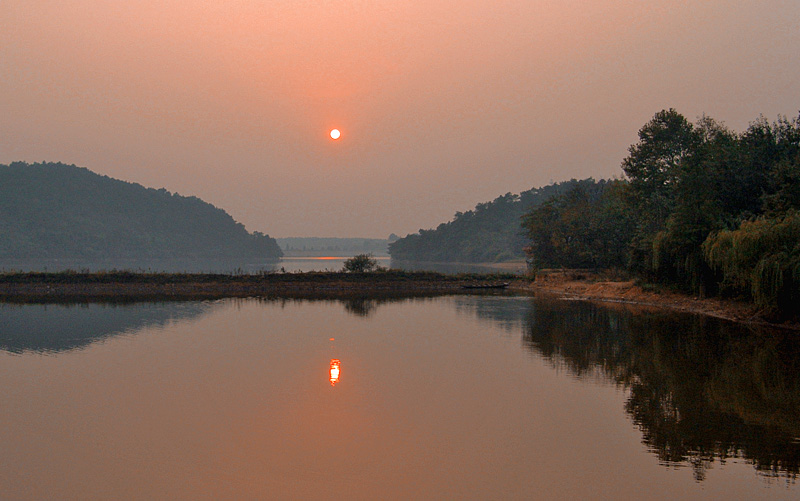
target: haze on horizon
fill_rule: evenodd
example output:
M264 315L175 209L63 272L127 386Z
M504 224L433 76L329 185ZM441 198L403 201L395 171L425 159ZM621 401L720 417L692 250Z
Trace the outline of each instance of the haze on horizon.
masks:
M115 0L4 0L0 6L0 163L50 161L70 162L108 176L199 197L229 212L249 229L279 236L385 237L431 227L496 196L570 178L621 176L620 163L641 126L659 110L673 107L692 121L704 113L741 132L756 117L797 116L800 104L800 2L789 0L678 2L610 0L600 2L516 0L496 2L436 0L394 2L340 1L173 0L122 2ZM333 127L343 132L336 142L328 134Z

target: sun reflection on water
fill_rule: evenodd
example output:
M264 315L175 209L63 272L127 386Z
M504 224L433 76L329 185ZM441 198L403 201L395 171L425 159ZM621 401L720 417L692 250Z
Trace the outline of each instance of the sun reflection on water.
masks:
M331 386L335 386L339 382L340 376L340 359L331 359L330 364L330 379Z

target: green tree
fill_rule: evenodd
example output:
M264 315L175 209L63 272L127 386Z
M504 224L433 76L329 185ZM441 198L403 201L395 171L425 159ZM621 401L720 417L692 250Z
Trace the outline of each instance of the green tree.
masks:
M702 117L693 130L697 140L692 154L684 157L676 166L672 208L661 230L654 235L652 242L652 272L658 280L675 283L702 294L712 292L714 277L705 261L700 247L710 232L723 228L726 219L724 193L734 191L731 184L736 182L735 172L740 171L738 136L709 117Z
M656 235L665 228L667 219L674 209L676 187L679 183L681 164L687 157L693 154L699 139L691 124L683 116L673 109L659 111L653 118L638 131L639 142L629 147L629 155L622 161L622 168L630 181L632 205L637 214L637 226L632 244L631 268L649 276L654 268L653 245Z
M702 246L706 258L711 266L723 273L723 285L726 289L747 295L759 305L777 314L798 315L797 306L800 302L800 211L790 210L786 214L776 217L763 217L753 221L744 221L738 230L724 230L710 235Z
M374 271L378 268L377 261L372 254L359 254L346 260L342 271L354 273L360 273Z
M526 249L529 261L537 267L600 268L623 267L627 261L628 246L631 238L633 223L627 200L627 182L618 180L612 181L595 181L590 179L578 182L567 192L535 208L523 217L522 224L529 239L529 245Z

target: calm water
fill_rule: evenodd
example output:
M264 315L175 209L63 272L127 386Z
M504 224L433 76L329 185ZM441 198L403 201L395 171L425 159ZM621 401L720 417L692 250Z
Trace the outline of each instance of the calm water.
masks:
M333 271L341 271L348 257L337 257L321 256L319 257L283 257L280 262L276 265L278 270L282 268L287 272ZM390 267L390 257L374 257L380 267Z
M350 256L310 256L308 257L284 257L278 261L261 262L257 261L197 259L189 260L182 259L162 260L150 259L146 260L122 259L100 261L94 260L44 259L0 259L0 271L43 271L56 272L66 270L104 271L113 270L124 270L154 272L227 273L257 273L265 271L303 272L322 271L341 271L345 262ZM375 256L379 266L412 271L434 271L447 274L464 273L486 273L509 272L520 274L524 272L524 266L507 269L487 265L459 263L431 263L396 261L387 256Z
M235 300L127 305L0 305L0 483L3 499L257 499L392 499L683 499L687 498L798 499L796 478L800 465L800 351L797 333L759 333L702 318L598 307L583 303L504 296L458 296L396 300L300 301Z

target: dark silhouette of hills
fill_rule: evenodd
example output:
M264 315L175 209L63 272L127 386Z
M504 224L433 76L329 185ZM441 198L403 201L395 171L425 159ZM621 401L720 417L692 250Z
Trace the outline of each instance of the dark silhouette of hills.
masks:
M523 249L527 243L521 224L521 217L532 209L562 194L579 185L594 183L592 179L579 181L573 180L557 183L524 191L517 195L508 193L492 201L478 204L474 210L456 213L452 221L442 223L435 229L420 229L418 233L408 235L389 243L389 252L393 260L406 261L441 262L496 262L514 259L520 259L524 257Z
M258 232L250 233L226 212L196 197L186 197L160 189L156 190L94 173L87 169L60 163L15 163L0 166L0 263L16 260L79 260L100 261L133 259L145 267L150 260L188 259L260 262L277 260L283 254L274 239Z
M370 253L377 256L388 256L388 239L360 238L320 237L287 237L275 239L286 256L316 256L323 255L338 256L350 256L362 253Z

